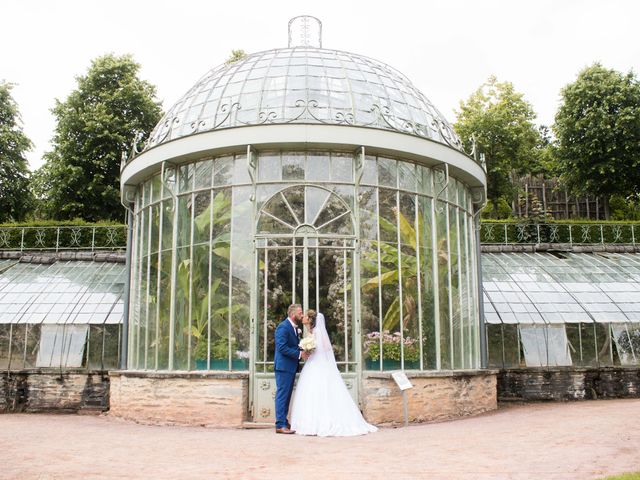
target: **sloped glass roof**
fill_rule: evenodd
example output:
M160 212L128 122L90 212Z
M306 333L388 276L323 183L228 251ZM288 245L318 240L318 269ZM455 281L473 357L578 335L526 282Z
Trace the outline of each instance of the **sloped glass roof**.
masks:
M485 322L491 323L545 324L587 322L607 323L630 322L640 322L640 254L596 253L592 254L580 253L483 253L482 259Z
M14 259L13 265L6 269L9 261L0 264L0 323L61 324L117 324L123 322L123 301L126 267L123 263L63 261L47 265L43 264L17 263Z
M445 118L423 94L403 75L386 64L363 56L341 51L304 46L270 50L249 55L236 62L219 65L208 72L180 99L170 109L153 131L145 147L147 149L167 141L211 130L252 125L299 123L348 125L399 131L441 142L461 150L460 141Z

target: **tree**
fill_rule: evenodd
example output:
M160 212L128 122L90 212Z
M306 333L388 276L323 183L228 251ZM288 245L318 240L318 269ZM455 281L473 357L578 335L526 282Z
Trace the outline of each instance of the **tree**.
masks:
M32 198L29 193L28 187L29 181L29 173L25 153L32 148L32 143L22 130L20 116L17 105L11 94L12 84L2 81L0 85L0 222L17 221L24 219L32 206Z
M53 150L45 154L46 163L38 173L36 191L43 203L42 207L47 216L56 219L68 219L81 218L88 221L107 220L122 220L124 212L119 199L119 177L122 154L130 150L132 142L145 139L161 117L161 109L155 98L156 90L153 85L136 77L140 68L130 55L116 56L110 54L94 59L86 75L77 77L77 87L64 102L57 101L52 111L57 119L57 125L53 139Z
M581 70L575 82L563 87L561 104L555 118L554 130L558 141L558 169L565 184L576 194L587 193L607 197L616 193L625 196L640 192L640 84L632 71L626 74L605 68L598 63Z
M509 175L513 171L520 173L528 173L533 169L537 155L535 151L541 141L539 132L533 122L536 116L531 104L524 99L523 94L516 92L511 82L498 82L495 76L492 76L465 101L460 101L460 110L456 111L457 121L454 127L464 144L466 149L470 150L474 137L477 147L485 156L488 180L488 197L495 205L500 197L511 198L512 188Z
M236 62L246 57L247 56L246 52L242 49L235 49L231 51L230 57L224 62L229 65Z

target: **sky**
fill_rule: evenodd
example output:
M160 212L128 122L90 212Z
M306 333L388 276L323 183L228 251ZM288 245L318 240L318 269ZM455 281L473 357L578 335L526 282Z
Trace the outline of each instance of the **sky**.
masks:
M0 79L14 83L13 95L21 113L24 130L35 146L27 155L31 170L42 166L42 154L50 149L56 121L50 111L57 99L63 102L76 85L75 77L86 73L92 59L107 53L131 54L141 66L140 77L154 84L165 112L205 73L228 58L232 49L242 49L249 53L287 46L287 23L296 15L314 15L323 23L323 47L365 55L387 63L405 74L452 123L460 101L466 99L491 75L514 84L538 114L537 124L552 125L562 87L573 81L581 69L597 61L615 70L640 72L640 37L637 26L640 15L640 2L636 0L397 0L393 1L365 0L232 0L102 0L3 0L0 6Z

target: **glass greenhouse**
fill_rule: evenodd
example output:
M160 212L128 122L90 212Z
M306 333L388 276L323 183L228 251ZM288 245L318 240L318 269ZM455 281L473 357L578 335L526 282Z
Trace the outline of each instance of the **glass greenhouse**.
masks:
M61 261L51 264L39 264L19 263L14 260L0 260L0 369L7 371L40 368L106 370L118 367L123 318L124 294L126 267L121 263L110 263Z
M640 365L640 255L608 253L581 254L569 253L544 253L519 254L482 254L485 320L487 324L489 366L504 368L555 366L587 366Z
M171 108L152 133L146 145L123 164L121 182L124 202L131 203L133 228L131 298L128 331L128 369L136 371L248 371L252 382L272 380L275 328L292 302L324 312L344 381L357 379L362 371L479 369L480 365L476 208L483 201L486 179L483 164L463 152L461 144L447 121L406 77L381 62L350 53L320 48L305 37L300 45L257 53L212 69Z

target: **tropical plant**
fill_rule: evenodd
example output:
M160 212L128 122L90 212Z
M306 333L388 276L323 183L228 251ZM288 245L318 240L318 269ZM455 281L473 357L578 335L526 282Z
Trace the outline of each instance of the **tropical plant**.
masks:
M388 331L384 331L381 336L379 332L372 332L366 335L363 345L365 358L375 361L379 361L381 352L380 347L382 343L382 357L386 360L392 360L401 361L401 344L403 344L404 358L405 362L414 362L419 360L420 356L418 341L410 337L401 338L401 334L397 332L391 335Z

